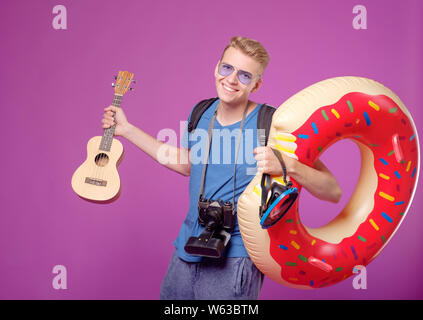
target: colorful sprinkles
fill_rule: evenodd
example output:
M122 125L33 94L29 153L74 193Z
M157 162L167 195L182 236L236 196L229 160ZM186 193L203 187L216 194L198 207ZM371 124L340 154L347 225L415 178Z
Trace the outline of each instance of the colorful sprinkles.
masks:
M389 165L389 164L385 159L381 158L379 158L380 162L381 162L385 165Z
M336 109L331 109L331 111L335 116L338 120L340 117L340 116Z
M291 241L291 245L296 249L299 250L300 248L300 247L295 241Z
M326 121L329 121L329 119L325 111L326 110L322 110L321 112L323 116Z
M307 135L299 134L298 137L302 139L307 139L310 137Z
M377 104L370 100L368 102L369 106L370 106L377 111L381 110L380 109L380 108Z
M366 238L365 238L360 235L357 236L360 241L365 242L367 241Z
M393 220L392 219L389 215L384 212L381 213L381 214L383 218L389 222L390 223L392 223Z
M394 201L395 199L394 197L387 194L383 192L379 192L379 195L383 198L389 201Z
M380 177L385 180L390 180L390 177L382 173L379 173L379 177Z
M348 100L347 99L347 104L351 113L355 112L354 111L354 109L352 103Z
M322 240L304 237L300 220L294 215L284 221L287 225L283 228L290 238L277 245L279 249L279 254L287 258L283 262L284 266L296 268L282 268L282 273L286 272L283 278L294 283L307 285L320 288L341 281L351 275L353 268L341 264L346 260L354 259L354 263L366 265L372 256L385 244L391 235L391 229L397 225L405 215L405 205L409 201L404 195L406 184L416 175L418 162L409 153L410 148L406 143L415 142L416 133L403 129L411 124L399 108L376 96L369 96L360 93L360 98L356 98L353 93L346 99L340 99L344 102L321 108L310 121L297 130L302 133L292 132L298 139L299 148L303 144L308 147L302 149L304 159L311 159L326 149L328 144L324 139L343 138L343 129L350 134L346 138L355 138L370 147L374 157L374 166L377 176L377 189L374 202L381 204L370 213L366 223L361 224L356 233L350 237L344 239L346 242L344 246L329 244ZM397 137L393 145L391 137L387 142L376 135L368 136L366 132L370 126L378 126L377 130L381 127L380 120L381 116L395 118L398 123L400 119L405 126L398 128L387 123L381 125L387 130L391 130L389 134ZM330 133L325 130L326 122L333 122L337 129ZM307 270L308 266L319 269L318 272L327 275L317 276L316 269ZM312 145L313 139L317 139L321 145ZM392 161L394 154L397 161ZM322 137L314 137L320 133ZM391 115L398 112L401 114Z
M379 226L375 223L373 219L369 219L370 224L371 224L376 231L379 231Z
M364 116L367 126L370 126L371 125L371 121L369 116L367 112L365 111L364 110L363 115Z

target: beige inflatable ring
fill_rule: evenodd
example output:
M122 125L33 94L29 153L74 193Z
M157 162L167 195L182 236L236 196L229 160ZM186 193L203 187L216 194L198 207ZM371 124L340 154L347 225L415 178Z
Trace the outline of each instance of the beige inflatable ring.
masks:
M352 275L355 266L368 264L377 256L390 240L405 217L414 196L419 173L419 148L417 131L410 113L401 101L392 91L376 81L357 77L338 77L319 82L297 93L281 105L274 114L268 142L286 154L294 157L310 167L329 146L341 139L350 139L358 145L361 156L361 170L357 185L345 208L333 220L323 227L312 229L302 225L298 209L298 201L280 221L268 229L262 229L259 222L259 210L261 195L260 181L261 173L257 174L240 197L238 203L238 221L245 246L255 265L268 277L281 284L304 289L325 287L339 282ZM296 181L291 179L293 186L298 188L301 197L301 187ZM272 182L281 181L280 177L272 177Z

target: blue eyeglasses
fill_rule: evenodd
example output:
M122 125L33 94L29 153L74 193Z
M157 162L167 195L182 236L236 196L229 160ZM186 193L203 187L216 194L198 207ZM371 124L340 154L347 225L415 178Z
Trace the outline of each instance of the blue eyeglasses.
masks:
M236 68L231 65L223 62L219 64L218 69L218 73L222 76L226 77L233 73L235 69ZM247 85L252 82L253 76L250 72L249 72L242 70L238 70L237 75L237 76L239 80L242 84Z

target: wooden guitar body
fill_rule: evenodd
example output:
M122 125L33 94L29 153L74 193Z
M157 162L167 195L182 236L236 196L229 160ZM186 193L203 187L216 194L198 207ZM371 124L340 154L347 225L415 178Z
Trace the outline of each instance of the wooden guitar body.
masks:
M97 136L90 139L87 145L87 157L85 161L74 173L72 179L72 189L82 198L96 202L110 202L115 200L120 196L121 186L120 179L117 168L123 158L124 151L122 143L116 139L112 139L112 143L109 151L99 150L102 138L101 136Z
M74 191L82 198L89 201L97 203L109 203L115 200L120 196L121 186L120 179L117 168L123 157L123 144L118 140L113 138L115 130L116 124L103 130L103 136L97 136L90 139L87 145L87 158L82 164L74 173L72 177L71 184ZM114 78L118 81L113 85L115 88L115 93L112 105L120 108L122 97L130 89L129 86L133 81L133 73L126 71L119 71L119 75Z

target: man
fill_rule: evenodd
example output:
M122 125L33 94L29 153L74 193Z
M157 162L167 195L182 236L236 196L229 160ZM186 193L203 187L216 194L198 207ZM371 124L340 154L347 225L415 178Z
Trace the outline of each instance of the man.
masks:
M257 299L263 282L263 276L250 259L243 244L238 225L236 221L232 231L230 240L224 251L224 257L220 259L205 258L191 255L186 252L184 246L190 236L198 236L204 228L198 221L198 199L204 161L193 163L191 151L193 144L186 132L183 141L183 147L179 148L161 142L129 123L122 109L111 106L105 108L103 119L103 129L115 124L112 117L114 112L116 121L115 135L123 136L153 158L168 168L189 177L190 203L188 214L174 243L176 249L172 257L168 270L161 287L160 299ZM213 128L209 159L213 159L213 153L225 152L222 145L218 145L219 131L239 129L242 122L244 128L241 141L247 141L245 133L249 130L254 132L253 147L258 172L282 176L282 169L278 159L269 147L257 147L257 116L260 104L248 99L250 94L257 91L263 83L262 76L269 61L269 56L261 44L255 40L242 37L233 37L223 53L215 68L215 81L218 99L204 112L196 128L207 132L215 111L216 115ZM229 201L234 197L236 209L236 201L254 176L248 163L246 151L253 150L246 147L238 155L242 161L237 161L235 190L233 190L234 166L236 154L236 135L234 135L229 148L231 163L223 163L221 153L217 158L217 163L209 160L205 177L204 192L205 198ZM287 174L318 198L338 203L342 193L337 181L321 161L316 161L314 168L309 167L282 153L287 169ZM165 163L159 160L159 153L168 155L171 160Z

